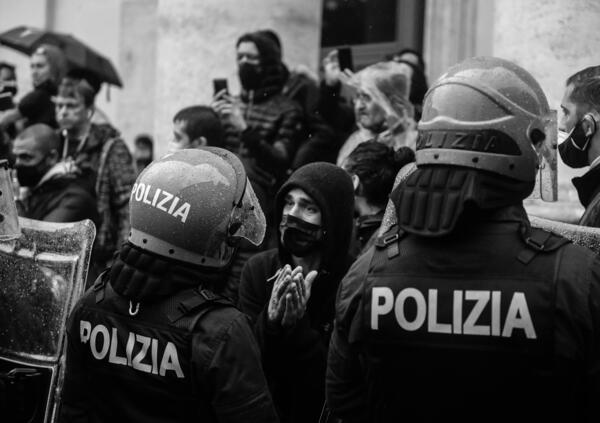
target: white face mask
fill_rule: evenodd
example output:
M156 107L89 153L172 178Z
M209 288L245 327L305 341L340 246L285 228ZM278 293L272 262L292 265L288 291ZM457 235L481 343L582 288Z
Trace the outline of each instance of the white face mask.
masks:
M182 144L183 143L179 143L172 141L171 140L168 144L168 151L169 153L173 153L186 148L190 148L189 147Z

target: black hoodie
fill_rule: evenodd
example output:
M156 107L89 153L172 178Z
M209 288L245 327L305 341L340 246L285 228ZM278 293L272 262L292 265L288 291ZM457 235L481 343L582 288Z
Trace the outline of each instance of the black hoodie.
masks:
M328 344L335 310L335 297L338 286L352 261L348 254L353 222L353 187L349 175L342 169L329 163L317 162L299 168L279 190L276 200L276 223L278 228L281 219L285 195L292 189L300 188L314 200L321 209L323 226L325 230L323 252L319 274L313 285L305 316L293 328L285 329L269 324L267 307L274 281L271 277L286 264L292 264L291 256L279 243L279 248L260 253L249 260L243 270L240 285L239 308L253 319L255 333L263 355L263 364L272 394L282 422L317 422L324 402L324 386Z

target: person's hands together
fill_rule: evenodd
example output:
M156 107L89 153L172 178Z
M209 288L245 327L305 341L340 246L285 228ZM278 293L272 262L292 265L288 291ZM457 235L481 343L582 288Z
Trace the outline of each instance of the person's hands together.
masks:
M270 323L277 324L281 323L281 321L285 307L285 298L286 290L292 279L291 278L292 271L290 265L286 265L278 271L278 275L272 289L271 295L268 306L268 319Z
M295 325L303 317L306 310L307 304L310 297L313 283L317 275L317 271L310 271L305 278L302 272L302 267L298 266L292 272L290 276L290 281L287 285L284 299L285 303L285 307L281 323L283 327L290 327Z

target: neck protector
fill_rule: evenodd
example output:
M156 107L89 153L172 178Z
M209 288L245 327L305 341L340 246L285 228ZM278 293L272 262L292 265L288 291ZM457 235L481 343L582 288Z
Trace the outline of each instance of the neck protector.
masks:
M523 199L533 190L534 182L523 182L482 171L452 166L421 166L393 191L390 197L397 211L398 224L404 231L421 236L434 237L444 236L452 232L455 228L459 219L465 210L465 206L469 204L482 211L495 209L521 203Z

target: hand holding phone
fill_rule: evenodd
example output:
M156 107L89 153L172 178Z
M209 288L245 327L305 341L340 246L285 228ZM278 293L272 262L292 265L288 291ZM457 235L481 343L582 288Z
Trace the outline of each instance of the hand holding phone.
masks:
M213 79L213 95L215 96L219 93L223 91L226 93L224 94L229 94L228 91L228 83L227 79L221 78L216 78L218 79Z
M354 72L352 51L350 47L344 47L337 50L338 54L338 61L340 69L343 73L346 69Z

